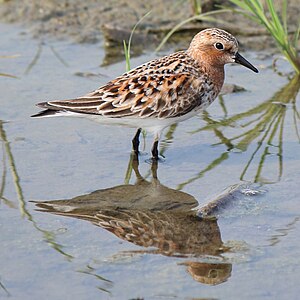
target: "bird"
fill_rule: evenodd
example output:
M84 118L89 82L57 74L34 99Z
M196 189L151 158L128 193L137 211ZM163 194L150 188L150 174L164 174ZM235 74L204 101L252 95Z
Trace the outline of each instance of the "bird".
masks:
M169 55L149 61L117 77L95 90L80 97L64 100L56 100L37 103L38 107L44 109L31 117L72 116L87 117L102 122L115 123L136 128L137 130L132 142L133 151L139 154L139 137L142 129L155 135L151 151L153 161L159 160L158 144L162 132L167 126L189 119L205 109L215 100L222 88L225 76L224 65L230 63L237 63L244 66L258 74L258 69L255 67L238 52L238 41L233 35L219 28L209 28L201 31L194 36L187 50L178 51Z

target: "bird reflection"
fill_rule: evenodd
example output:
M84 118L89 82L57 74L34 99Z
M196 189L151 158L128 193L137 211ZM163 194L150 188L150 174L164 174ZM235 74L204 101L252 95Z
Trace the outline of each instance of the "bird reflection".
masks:
M219 228L216 219L207 219L199 218L194 208L198 206L197 200L192 196L186 193L166 187L159 182L157 175L157 161L151 164L152 178L149 182L141 176L139 170L138 157L133 153L132 168L136 176L136 184L126 184L95 191L89 194L80 196L67 200L58 200L35 202L39 211L86 220L100 227L109 231L121 239L145 248L131 253L152 253L192 259L197 261L187 261L182 264L187 265L187 270L195 280L207 284L213 285L222 283L230 277L232 268L231 264L216 261L222 261L220 255L229 250L223 245ZM216 258L213 263L203 262L207 256Z

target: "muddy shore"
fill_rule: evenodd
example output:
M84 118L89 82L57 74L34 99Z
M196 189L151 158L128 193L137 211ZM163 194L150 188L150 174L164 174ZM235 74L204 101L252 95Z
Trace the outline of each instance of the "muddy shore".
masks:
M167 32L180 22L194 15L193 1L155 0L146 2L142 0L133 1L125 0L88 0L84 1L78 0L53 0L41 1L31 0L25 1L11 0L5 1L0 2L0 21L22 24L27 32L36 38L42 39L52 37L59 39L69 39L74 42L81 43L95 43L104 40L105 47L121 45L123 40L127 40L133 27L147 12L152 11L139 25L133 40L133 48L144 49L154 49L159 43ZM216 22L204 22L194 21L183 26L171 40L178 48L185 47L193 34L206 27L218 26L235 34L242 40L241 47L248 50L261 50L273 48L273 41L262 27L239 14L226 12L215 15ZM291 0L288 9L290 29L294 32L300 13L300 8L297 0ZM218 5L229 5L228 1L202 0L202 12L216 10ZM119 47L117 52L123 48Z

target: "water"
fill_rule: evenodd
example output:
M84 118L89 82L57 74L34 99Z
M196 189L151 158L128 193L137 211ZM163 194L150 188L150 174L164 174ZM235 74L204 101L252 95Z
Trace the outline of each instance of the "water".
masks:
M2 149L1 170L1 217L0 298L21 299L239 299L297 299L300 290L297 279L300 275L299 247L300 211L298 203L300 171L299 138L296 131L300 124L299 115L297 111L299 80L289 83L287 78L276 75L270 68L271 58L259 60L260 53L242 53L262 71L257 75L239 66L227 66L227 82L243 86L247 92L226 95L216 101L202 117L196 117L180 124L167 135L161 146L165 159L156 169L144 161L148 158L152 141L150 136L146 136L144 149L138 165L130 156L131 139L134 134L134 129L101 125L82 119L69 118L29 119L30 115L38 111L33 104L44 100L76 97L92 90L123 72L125 67L124 62L105 67L99 67L105 55L101 45L79 45L62 42L33 40L19 28L1 24L0 54L21 54L14 58L1 58L1 72L16 75L18 79L0 77L2 95L0 112ZM226 187L244 182L261 193L243 193L221 212L218 219L199 220L191 209L215 199ZM151 52L132 60L133 67L156 56ZM46 201L61 200L42 206L30 201ZM86 77L73 75L79 72L99 74ZM283 64L283 71L289 71L289 65Z

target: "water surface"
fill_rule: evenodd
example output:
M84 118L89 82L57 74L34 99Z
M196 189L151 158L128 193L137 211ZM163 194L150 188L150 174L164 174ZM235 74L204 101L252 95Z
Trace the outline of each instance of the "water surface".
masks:
M160 148L166 160L156 168L146 163L153 138L146 135L144 154L137 163L130 155L131 140L135 131L129 128L100 125L84 119L66 118L30 119L30 115L36 113L35 103L44 100L76 97L92 90L123 72L125 68L124 62L104 67L99 67L105 55L101 45L79 45L62 42L33 40L16 27L1 24L1 55L21 54L14 58L1 58L1 72L17 75L17 79L0 77L1 92L0 128L2 148L1 161L1 251L0 294L2 298L21 299L213 299L296 299L299 292L298 279L300 275L299 246L300 217L299 202L300 159L299 134L299 79L290 80L275 74L270 67L273 61L262 53L244 53L247 58L260 69L260 74L255 74L240 66L227 66L227 83L236 83L248 91L222 96L201 116L197 116L166 131ZM247 183L251 189L260 192L253 196L243 193L215 219L198 220L194 208L215 199L225 188L238 183ZM157 56L152 53L147 53L131 60L133 67ZM289 65L282 63L283 72L289 72ZM98 76L77 76L92 73ZM45 202L39 205L32 201Z

